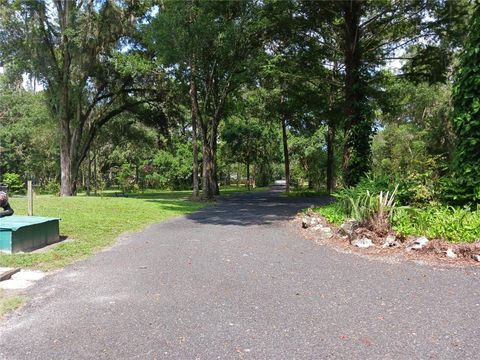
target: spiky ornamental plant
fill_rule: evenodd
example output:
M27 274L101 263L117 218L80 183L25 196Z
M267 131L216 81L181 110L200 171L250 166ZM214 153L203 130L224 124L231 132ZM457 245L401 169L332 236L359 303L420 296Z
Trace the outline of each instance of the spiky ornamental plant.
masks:
M460 61L460 65L457 73L453 92L454 112L453 123L457 138L457 145L455 151L455 159L453 167L455 179L453 201L461 203L480 203L480 4L477 4L470 20L470 31Z

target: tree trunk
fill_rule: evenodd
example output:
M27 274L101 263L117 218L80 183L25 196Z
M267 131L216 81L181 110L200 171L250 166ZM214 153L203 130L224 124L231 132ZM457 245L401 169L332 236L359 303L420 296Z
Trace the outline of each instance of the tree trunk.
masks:
M61 179L61 188L60 192L61 196L70 196L74 195L74 177L72 169L72 161L70 151L70 140L68 128L64 121L61 121L61 142L60 157Z
M253 167L253 171L252 184L251 184L253 189L257 188L256 187L256 181L257 171L257 167L254 163Z
M282 136L283 140L284 160L285 173L286 189L285 188L286 193L290 193L290 171L289 156L288 141L286 127L286 118L283 114L282 116ZM283 96L282 98L282 103L283 101Z
M196 120L192 119L192 134L193 156L193 194L192 194L194 198L198 198L199 196L199 173L198 152L197 129L196 124Z
M198 105L197 92L195 80L195 64L193 60L191 64L191 69L190 90L189 92L191 100L191 107L192 129L193 160L193 197L198 199L199 195L199 176L198 151L197 132L198 116L199 112Z
M87 196L90 196L91 190L91 186L92 168L92 163L90 151L89 151L87 156L88 156L87 160L88 164L87 177L87 181L86 192Z
M82 188L85 188L86 181L85 178L85 173L84 169L80 168L79 173L80 173L81 185Z
M214 134L213 128L212 126L210 133L208 130L208 124L203 124L201 131L202 137L202 166L203 164L202 173L202 198L205 200L213 200L217 192L217 187L215 183L216 179L215 176L215 149L211 147L216 143L216 132L215 135L215 139L213 138Z
M211 126L210 151L210 156L212 160L212 174L214 195L219 195L219 190L217 168L217 145L218 129L219 121L215 117L212 121Z
M96 147L94 146L93 154L94 158L93 157L94 161L93 165L94 167L94 195L97 195L97 156Z
M335 130L335 126L331 120L328 125L327 134L327 190L329 194L333 193L335 189L334 166L335 159L334 156L334 152Z
M344 57L345 65L345 104L344 110L346 118L345 126L344 130L345 134L345 143L343 153L343 166L345 182L347 186L352 186L356 184L368 169L370 146L371 126L368 122L364 101L365 94L362 88L362 79L361 75L362 55L359 42L361 35L360 22L361 16L362 2L351 0L344 3L345 39Z
M138 159L135 164L135 185L139 186L139 168Z
M74 160L71 153L71 142L70 119L71 113L69 103L70 103L69 90L70 59L69 48L69 39L67 33L70 23L70 7L72 4L68 1L64 1L62 11L59 15L61 32L62 36L61 41L62 54L61 81L58 89L59 93L59 116L61 137L60 150L61 185L60 196L71 196L75 194L75 184L78 169L73 169Z
M331 82L329 98L329 116L326 140L327 146L327 168L326 170L327 190L329 194L333 193L335 190L335 139L337 122L338 116L335 107L335 99L337 90L337 86L335 84L335 80L338 73L338 65L337 61L334 61L331 77Z
M246 162L246 166L247 182L247 188L250 189L250 165L249 161Z
M314 181L312 180L312 176L309 176L308 179L308 190L314 190L315 186L314 185Z
M212 156L214 160L213 163L213 170L214 188L214 194L218 196L220 194L219 185L218 175L216 157L216 147L215 150L213 152Z
M202 197L206 200L213 200L215 196L217 191L217 187L215 183L215 178L214 174L215 168L214 163L215 159L212 156L212 152L208 144L204 143L202 147L203 166L202 183Z
M202 137L202 162L203 166L202 189L202 198L206 200L213 200L215 196L219 194L219 189L218 185L216 161L217 140L219 120L214 117L207 123L202 122L202 127L201 131Z
M232 185L231 184L231 174L232 168L231 170L232 165L230 163L227 168L227 173L225 179L225 184L228 186Z
M358 121L355 106L358 101L356 92L354 88L359 81L359 71L358 36L360 17L360 4L355 1L347 1L344 7L345 35L345 47L344 51L345 59L345 109L346 121L344 130L345 132L345 143L343 153L343 165L344 173L348 173L349 169L351 154L351 144L348 144L349 132L353 124Z

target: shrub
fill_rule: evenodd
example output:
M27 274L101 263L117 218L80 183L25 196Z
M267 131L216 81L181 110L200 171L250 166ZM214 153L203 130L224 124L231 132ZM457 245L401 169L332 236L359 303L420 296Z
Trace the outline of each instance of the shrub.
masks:
M405 208L398 209L393 216L393 228L399 235L404 236L414 235L415 236L423 235L432 238L437 238L447 240L453 242L471 242L480 241L480 205L473 211L468 208L461 208L449 206L437 205L432 205L423 209Z
M440 183L441 185L441 200L448 204L456 206L467 204L480 204L480 180L473 180L467 177L457 176L452 176L444 178Z
M386 176L377 176L367 175L359 182L357 186L353 187L345 188L336 192L342 197L347 196L345 197L357 198L364 195L368 192L373 195L377 195L381 192L389 191L392 192L395 188L395 180L397 179L392 179Z
M384 233L391 227L400 237L413 236L426 236L430 238L442 239L453 242L473 242L480 241L480 204L472 208L468 207L458 207L443 205L435 201L437 192L432 197L430 190L438 191L440 186L429 187L426 173L413 177L409 177L397 187L392 190L390 179L383 177L368 177L362 180L357 187L340 190L334 196L338 199L337 203L320 208L316 210L329 221L335 223L340 223L347 217L353 218L360 221L366 226L380 234ZM404 203L410 202L413 206L397 206L394 199L403 195ZM426 188L422 188L422 181ZM383 187L386 191L379 190Z
M55 180L51 180L43 187L43 191L48 194L51 194L56 195L60 193L60 184Z
M3 176L3 183L8 186L8 191L11 193L25 193L25 186L24 182L18 174L14 173L5 173Z
M117 174L117 180L121 189L124 193L131 191L133 187L134 181L134 173L133 169L131 165L127 163L124 163L120 168Z
M412 173L401 176L381 176L377 175L375 176L369 175L363 178L357 186L340 190L337 192L343 196L348 196L354 198L358 198L364 195L368 191L372 196L379 195L382 191L392 193L397 187L396 196L396 201L398 205L411 205L421 207L425 206L432 202L438 201L441 197L442 187L434 170L427 170L423 172Z
M191 187L192 179L192 164L193 160L190 149L184 146L180 146L174 153L163 150L158 152L153 161L154 173L149 176L149 181L157 184L161 188L167 188L175 190L189 189Z
M385 194L382 190L378 195L371 194L369 190L364 193L351 195L347 193L339 193L335 195L339 200L339 204L347 216L359 221L371 229L380 233L389 232L391 221L396 204L395 201L395 197L398 187L397 185L393 191L387 191Z

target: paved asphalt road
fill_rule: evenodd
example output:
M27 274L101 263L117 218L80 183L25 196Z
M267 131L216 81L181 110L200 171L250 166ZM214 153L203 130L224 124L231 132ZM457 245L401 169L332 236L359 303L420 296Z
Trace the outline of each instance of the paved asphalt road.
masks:
M28 292L31 300L27 306L6 320L0 328L0 359L352 359L480 359L480 275L473 269L442 269L406 262L393 264L335 251L302 238L283 222L300 209L322 200L283 198L276 192L236 195L212 207L184 217L154 225L142 232L121 240L114 247L42 280Z

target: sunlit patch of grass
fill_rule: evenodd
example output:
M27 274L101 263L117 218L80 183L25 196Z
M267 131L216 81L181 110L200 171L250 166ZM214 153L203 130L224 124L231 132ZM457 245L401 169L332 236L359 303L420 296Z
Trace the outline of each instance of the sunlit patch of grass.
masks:
M24 302L24 298L20 296L7 296L1 289L0 291L0 317L1 317L8 312L13 310L17 308L23 304Z
M340 225L345 221L346 217L341 206L336 202L331 203L314 209L314 211L318 213L322 216L327 219L327 221L336 225Z
M238 186L234 185L225 185L220 187L220 192L221 196L227 196L238 193L253 192L258 192L267 191L269 187L261 187L249 188L242 184L242 185Z
M289 193L285 193L284 196L291 197L309 197L324 196L329 194L326 190L316 190L308 189L308 187L302 186L298 187L295 187L291 189Z

